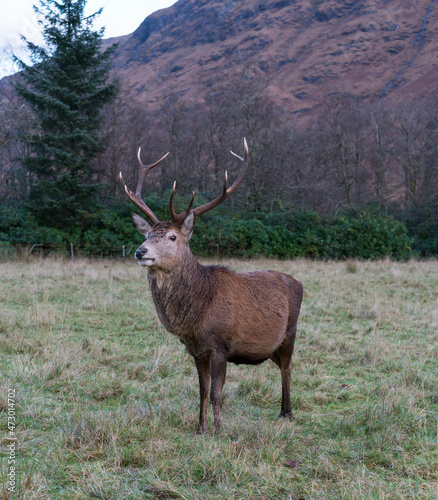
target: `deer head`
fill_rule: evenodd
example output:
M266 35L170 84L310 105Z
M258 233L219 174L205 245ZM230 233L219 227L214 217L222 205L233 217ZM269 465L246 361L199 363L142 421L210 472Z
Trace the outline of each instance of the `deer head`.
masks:
M176 213L173 204L174 196L176 189L176 181L174 182L169 201L170 221L160 221L144 201L141 194L146 176L149 171L160 164L168 156L169 152L155 163L145 166L141 160L141 148L139 148L137 157L140 165L140 172L135 195L126 185L120 172L120 179L124 186L126 193L131 200L148 218L150 222L137 214L132 214L134 223L139 232L145 236L145 242L136 250L135 255L140 265L146 266L150 269L169 269L173 266L185 249L194 229L196 217L216 207L226 200L237 188L242 181L248 164L248 149L246 140L244 138L244 159L231 151L230 152L243 163L238 177L231 187L227 187L228 183L228 174L226 170L222 192L213 200L205 204L192 209L195 196L194 191L185 212Z

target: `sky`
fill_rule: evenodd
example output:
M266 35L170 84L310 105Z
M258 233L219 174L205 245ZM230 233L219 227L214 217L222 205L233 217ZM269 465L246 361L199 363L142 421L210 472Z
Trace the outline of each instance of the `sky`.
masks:
M42 45L41 28L37 23L35 14L33 10L33 4L39 4L38 0L1 0L0 17L0 78L18 71L11 61L11 51L26 61L26 54L25 44L21 40L20 35L24 35L28 39L38 45ZM115 37L132 33L148 15L157 10L171 6L177 0L88 0L86 9L86 13L93 13L103 6L103 12L94 25L97 30L105 25L105 38Z

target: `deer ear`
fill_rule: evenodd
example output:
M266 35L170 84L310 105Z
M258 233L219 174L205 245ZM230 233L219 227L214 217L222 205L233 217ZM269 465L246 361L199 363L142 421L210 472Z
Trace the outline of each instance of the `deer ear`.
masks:
M189 241L192 235L195 225L195 215L192 211L185 220L181 227L181 230L184 235L187 239L187 241Z
M152 225L143 218L137 214L136 213L132 213L132 218L135 225L137 229L141 234L145 235L152 230Z

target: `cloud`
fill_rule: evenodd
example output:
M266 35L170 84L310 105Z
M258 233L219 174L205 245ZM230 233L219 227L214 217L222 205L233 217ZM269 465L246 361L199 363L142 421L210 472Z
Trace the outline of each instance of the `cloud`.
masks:
M22 41L20 34L28 40L38 45L45 45L41 32L41 27L37 22L37 18L33 9L34 4L39 5L38 0L16 0L8 1L4 0L2 6L2 14L0 18L0 78L19 70L12 62L12 52L28 63L26 44ZM125 35L133 32L149 14L159 9L166 8L173 4L176 0L122 0L88 0L85 11L88 16L103 7L103 13L96 20L94 28L99 29L105 25L105 37L107 38Z
M33 4L32 0L13 0L15 1L5 3L2 7L2 15L0 18L0 46L3 47L10 44L15 45L20 44L20 34L37 43L41 40L40 27L38 26L36 17L33 8Z

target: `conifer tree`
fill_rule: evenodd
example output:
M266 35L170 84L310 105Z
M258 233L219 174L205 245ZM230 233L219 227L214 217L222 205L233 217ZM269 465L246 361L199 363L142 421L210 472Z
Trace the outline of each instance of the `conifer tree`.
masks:
M34 64L30 65L16 59L23 71L15 89L19 96L24 99L36 115L40 128L24 139L29 143L31 154L22 160L23 166L29 173L30 183L29 199L31 208L42 224L65 229L66 224L78 224L80 215L93 210L93 202L96 198L96 179L92 169L92 160L105 148L98 138L101 109L114 99L118 90L117 82L109 82L110 58L117 46L102 51L103 28L97 31L93 30L92 23L103 9L87 17L84 12L87 0L42 0L35 8L46 46L40 47L25 39Z

